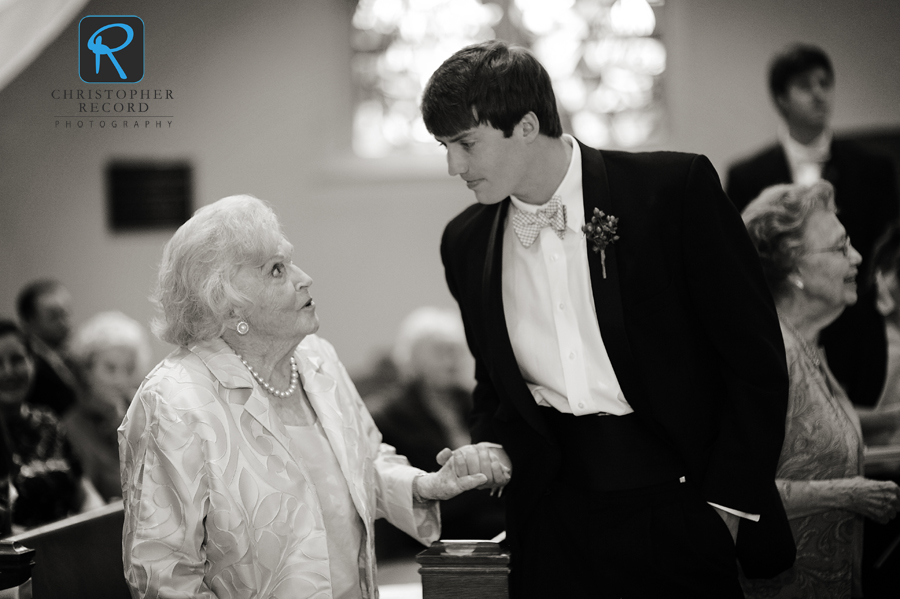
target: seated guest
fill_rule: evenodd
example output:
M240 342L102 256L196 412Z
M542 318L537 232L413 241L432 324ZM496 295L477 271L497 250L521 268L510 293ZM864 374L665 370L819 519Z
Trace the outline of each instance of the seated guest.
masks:
M820 346L819 333L857 299L856 286L857 270L861 259L835 212L833 186L824 180L810 185L779 185L768 188L745 208L742 215L760 259L781 320L790 378L790 392L784 442L775 478L798 546L795 566L771 580L744 580L747 597L861 597L860 576L863 518L870 518L883 524L895 516L900 500L900 488L892 482L871 480L863 477L863 443L859 419L840 384L832 375Z
M179 346L143 381L118 432L125 518L123 546L125 575L134 597L273 598L315 597L356 598L376 596L373 525L382 516L426 545L441 533L437 501L488 482L484 474L457 477L452 456L438 473L423 473L385 443L331 345L314 334L320 325L310 290L312 280L292 260L293 250L269 205L251 196L231 196L198 210L175 234L163 251L156 298L162 313L155 330L163 340Z
M865 437L868 446L900 444L900 278L900 223L894 222L876 244L873 253L872 275L877 291L877 309L884 318L888 347L888 358L886 382L878 402L873 409L865 410L858 408L863 419ZM867 520L864 532L863 578L865 595L868 599L891 598L895 597L900 586L900 552L896 547L895 541L900 535L900 519L896 519L886 526L877 526ZM894 464L871 465L867 470L874 477L891 480L900 484L900 469Z
M66 345L70 332L71 296L59 281L46 279L35 281L25 286L20 292L17 299L17 312L22 327L28 335L34 358L36 372L31 400L50 409L59 417L77 401L77 382L67 362Z
M13 489L12 520L14 531L34 527L103 505L103 501L88 480L83 477L81 466L71 449L63 427L53 413L27 400L33 390L35 371L35 362L24 333L11 320L0 320L0 421L6 430L11 458L11 478Z
M117 430L142 378L148 373L150 350L144 329L138 322L119 312L103 312L92 317L79 327L73 336L70 352L81 387L78 401L64 416L68 437L88 477L106 501L121 497L122 493L119 472Z
M873 252L873 274L877 291L877 308L884 318L888 345L888 361L886 382L880 398L872 413L876 419L873 423L873 430L867 436L868 445L879 445L900 444L900 376L900 277L900 224L894 223L879 240Z
M435 457L445 448L456 449L471 442L466 420L471 409L471 390L474 385L474 361L467 348L462 320L456 310L422 307L409 314L401 324L391 356L400 376L400 383L386 392L365 400L385 442L393 446L417 468L431 470L440 467ZM442 503L442 536L446 539L490 539L505 529L503 509L498 499L485 490L464 494ZM386 523L378 522L377 546L378 558L412 556L422 549L414 544L412 539Z

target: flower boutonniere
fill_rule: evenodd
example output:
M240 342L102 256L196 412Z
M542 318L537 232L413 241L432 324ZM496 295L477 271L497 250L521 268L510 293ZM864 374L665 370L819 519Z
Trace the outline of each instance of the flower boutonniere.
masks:
M582 228L585 235L593 244L593 252L600 252L601 258L602 274L604 279L606 278L605 259L605 249L620 238L617 233L618 221L618 217L607 214L595 207L590 223L586 223Z

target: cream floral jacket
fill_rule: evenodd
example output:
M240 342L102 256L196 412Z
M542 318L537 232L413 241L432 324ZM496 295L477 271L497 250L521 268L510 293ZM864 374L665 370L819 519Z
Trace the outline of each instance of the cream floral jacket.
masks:
M118 431L125 516L123 555L125 575L135 598L326 598L332 595L322 506L311 484L306 464L316 456L293 455L284 425L269 407L268 399L230 348L220 339L171 353L146 377ZM412 478L420 472L381 440L381 436L330 343L310 334L294 351L303 385L337 459L366 532L360 557L362 596L376 598L373 523L381 516L426 545L437 539L441 528L438 505L412 503Z

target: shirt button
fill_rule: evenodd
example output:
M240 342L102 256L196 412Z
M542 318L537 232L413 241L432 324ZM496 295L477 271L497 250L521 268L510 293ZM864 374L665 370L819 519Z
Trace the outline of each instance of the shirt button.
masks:
M558 307L559 307L560 310L564 310L565 308L565 304L561 302L560 302Z
M583 409L584 407L584 403L579 403L578 406L579 409Z
M574 359L576 355L575 352L570 352L568 357L569 357L570 360Z
M550 257L550 261L553 262L555 262L557 259L557 254L552 254Z

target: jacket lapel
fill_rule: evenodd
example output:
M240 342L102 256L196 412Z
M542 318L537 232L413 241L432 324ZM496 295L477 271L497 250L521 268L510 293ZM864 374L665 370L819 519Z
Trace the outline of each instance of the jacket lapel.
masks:
M628 233L628 221L619 220L620 240L607 246L605 250L605 265L606 275L604 279L601 253L594 251L591 242L587 242L588 259L592 291L601 337L619 383L626 398L632 402L638 392L637 377L625 327L621 294L621 282L618 257L621 251L620 245ZM610 192L606 167L601 153L580 143L582 158L583 190L585 223L591 222L594 208L598 208L607 215L620 216L622 211L618 210Z
M767 171L772 173L772 181L766 184L766 186L781 183L792 183L792 176L787 156L782 145L780 143L776 145L776 150L772 156L771 164L765 169L761 169L761 171Z
M485 342L488 348L485 359L491 371L491 377L495 384L499 381L503 384L508 396L526 421L541 434L551 437L539 412L538 406L523 379L511 345L502 300L502 252L505 223L511 202L508 198L499 204L495 212L487 244L482 282L482 305L487 334Z
M363 465L351 453L347 445L347 438L352 438L359 433L352 430L344 432L346 424L338 395L338 387L335 378L325 371L323 357L314 349L305 345L309 341L304 341L297 348L295 353L302 386L314 410L337 460L357 510L365 523L367 519L366 503L358 482L364 479Z
M226 395L228 403L241 409L257 420L264 430L290 454L290 444L281 420L273 417L268 398L254 384L251 375L231 348L222 339L215 339L191 347L190 351L201 359L220 385L230 390Z

